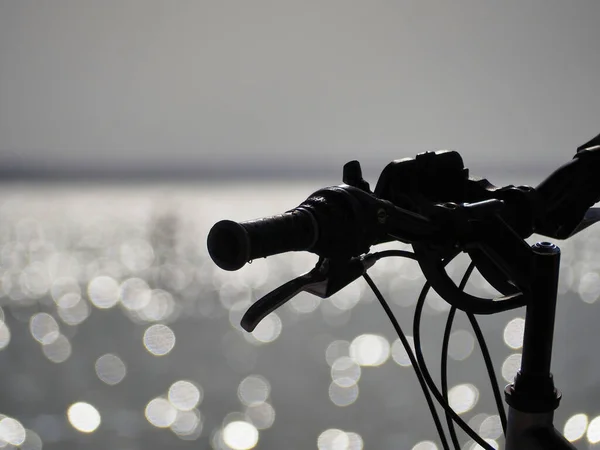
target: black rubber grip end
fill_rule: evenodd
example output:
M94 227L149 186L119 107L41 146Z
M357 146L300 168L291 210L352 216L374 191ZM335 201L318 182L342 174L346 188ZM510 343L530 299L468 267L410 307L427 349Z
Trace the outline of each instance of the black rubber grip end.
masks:
M250 259L250 249L251 245L248 233L244 227L238 223L230 220L222 220L215 224L210 231L208 236L207 243L209 254L212 259L220 268L230 271L234 271L243 267Z

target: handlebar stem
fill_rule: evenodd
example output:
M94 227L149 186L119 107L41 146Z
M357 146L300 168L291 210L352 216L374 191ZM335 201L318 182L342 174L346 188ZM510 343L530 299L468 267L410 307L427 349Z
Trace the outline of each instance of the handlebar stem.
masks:
M505 388L505 397L509 407L506 450L565 449L575 448L554 429L553 422L554 411L559 405L561 394L554 386L553 378L550 372L560 260L560 249L555 245L544 241L532 246L533 254L531 272L532 279L531 288L528 294L521 366L513 383Z
M546 377L550 376L550 370L554 328L560 260L560 248L548 242L542 242L533 245L531 297L527 304L521 373L525 376Z

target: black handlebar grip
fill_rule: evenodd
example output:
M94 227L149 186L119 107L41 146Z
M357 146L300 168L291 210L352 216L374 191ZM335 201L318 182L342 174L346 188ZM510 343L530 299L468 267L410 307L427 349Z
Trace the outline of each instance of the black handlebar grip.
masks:
M269 256L289 251L309 250L317 240L318 232L316 220L310 212L301 208L297 208L285 213L273 216L239 223L229 220L221 220L213 226L208 235L207 243L210 256L215 263L222 269L232 271L240 269L248 262L257 258Z

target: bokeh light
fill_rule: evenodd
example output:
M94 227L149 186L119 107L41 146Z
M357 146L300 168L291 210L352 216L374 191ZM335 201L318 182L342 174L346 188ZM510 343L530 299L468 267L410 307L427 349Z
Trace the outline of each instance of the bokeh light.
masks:
M590 421L587 430L587 439L591 444L595 444L600 442L600 416L597 416Z
M432 289L428 294L426 298L426 304L429 308L424 311L432 313L437 314L449 311L451 307L451 305L439 295L436 291Z
M167 399L160 397L153 399L146 405L144 414L149 423L159 428L168 428L174 423L177 417L178 411Z
M42 450L43 446L43 443L39 435L33 430L27 429L26 431L25 438L24 442L20 446L20 450Z
M395 362L399 365L405 367L411 366L411 361L407 352L401 340L398 337L393 343L391 350L392 357ZM414 338L411 336L406 336L406 340L407 340L411 350L414 354Z
M498 442L492 439L484 439L484 441L494 449L497 450L499 449L499 445ZM483 447L479 444L474 442L470 442L470 445L468 446L468 450L483 450Z
M390 355L390 345L386 338L382 336L374 334L363 334L354 339L351 343L349 351L351 358L358 364L362 366L378 366L386 362Z
M250 375L243 379L238 386L238 396L243 405L250 406L258 405L265 402L269 398L270 390L270 384L264 377L257 375Z
M331 375L333 382L342 387L349 387L357 383L361 375L361 368L351 357L343 356L335 360L331 368Z
M418 443L412 447L412 450L438 450L437 446L434 442L427 440Z
M253 424L243 421L234 421L226 425L223 430L223 441L234 450L248 450L253 448L257 445L259 438L259 432Z
M479 434L482 438L486 439L490 439L494 440L500 438L503 434L502 424L499 415L491 415L484 419L479 427Z
M357 283L354 283L347 286L343 289L332 296L328 299L335 307L343 311L346 311L350 310L356 306L360 300L362 291L361 284Z
M167 354L174 348L176 340L174 332L168 326L161 324L156 324L147 328L143 337L144 346L150 353L156 356L162 356Z
M15 446L19 446L24 443L26 436L26 431L22 424L18 420L9 417L5 417L0 420L0 447L2 447L1 443L3 442Z
M318 450L345 450L349 448L350 444L350 438L346 432L340 429L327 429L318 436L317 443Z
M333 404L340 407L346 407L352 404L357 400L359 393L359 388L357 384L354 384L347 387L341 386L334 381L332 381L329 387L328 393L329 397Z
M513 319L508 323L504 329L503 335L505 344L509 347L513 349L518 349L522 347L524 334L525 321L522 317L518 317Z
M460 384L450 389L448 395L448 401L450 406L457 414L461 414L471 410L477 402L479 397L479 391L473 384Z
M255 427L259 430L263 430L272 427L275 420L276 415L275 410L271 404L266 402L261 402L263 403L254 404L247 407L245 411L246 415L250 420Z
M600 274L594 271L585 273L581 276L579 281L578 292L581 299L586 303L592 304L595 303L600 295Z
M60 363L64 362L71 356L72 352L72 347L70 342L66 336L59 334L57 338L50 343L43 345L42 349L45 356L51 361L55 363Z
M101 425L101 416L97 409L89 403L82 402L78 402L73 404L68 408L67 417L71 425L77 430L83 433L92 433Z
M74 293L67 293L60 298L57 303L58 307L58 315L63 322L68 325L78 325L88 318L91 312L91 309L87 301L81 298L80 294Z
M177 411L176 418L170 426L170 429L178 436L187 440L195 439L200 436L203 425L202 417L200 413L197 409L193 409L189 410L181 410Z
M0 320L0 350L1 350L7 347L10 342L11 337L10 330L3 320Z
M348 431L346 433L348 437L349 441L348 450L362 450L364 446L364 442L362 436L356 432Z
M583 413L578 413L568 418L564 426L563 430L563 434L565 438L571 442L575 441L579 439L584 436L588 427L588 416Z
M150 302L151 294L151 290L147 282L140 278L129 278L120 285L120 291L119 295L121 304L127 309L133 311L138 311L146 307Z
M50 344L56 340L60 334L60 329L55 319L49 313L37 313L30 318L30 330L33 337L42 344Z
M90 300L97 308L106 309L113 307L119 301L119 285L116 280L109 276L98 276L90 281L88 288L88 293Z
M277 339L280 335L282 330L282 323L280 317L275 313L271 313L260 322L257 326L252 333L252 336L262 343L267 343L272 342Z
M124 378L126 374L126 367L122 360L117 356L113 354L105 354L97 359L95 365L96 374L100 380L109 385L115 385L121 382Z
M340 357L349 356L350 352L350 342L343 340L335 340L328 345L325 353L325 357L327 362L329 366L332 366L335 361Z
M460 329L462 330L457 330L451 333L448 348L448 355L453 359L459 361L463 361L471 355L474 349L475 339L472 333L466 330Z
M202 391L192 382L185 380L175 382L171 385L168 391L168 399L174 407L181 411L190 411L196 407L202 400Z
M68 294L77 294L81 295L81 289L79 283L75 278L71 277L57 277L53 282L50 288L50 292L55 302L59 304L61 298Z
M518 354L513 354L508 356L504 361L502 365L501 372L504 379L508 382L513 382L515 377L517 373L520 369L522 356L519 352Z
M289 301L289 306L295 313L302 314L308 314L313 312L317 310L321 303L322 299L319 297L306 293L301 293Z

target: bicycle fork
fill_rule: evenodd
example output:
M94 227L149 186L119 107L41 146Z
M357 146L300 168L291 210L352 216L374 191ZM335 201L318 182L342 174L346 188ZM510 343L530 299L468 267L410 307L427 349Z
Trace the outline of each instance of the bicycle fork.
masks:
M554 411L558 408L562 394L554 386L553 378L550 371L560 260L560 248L551 243L542 242L532 245L533 255L532 280L529 302L527 301L521 367L512 383L505 388L505 400L509 406L505 450L576 450L576 448L557 431L553 424Z

